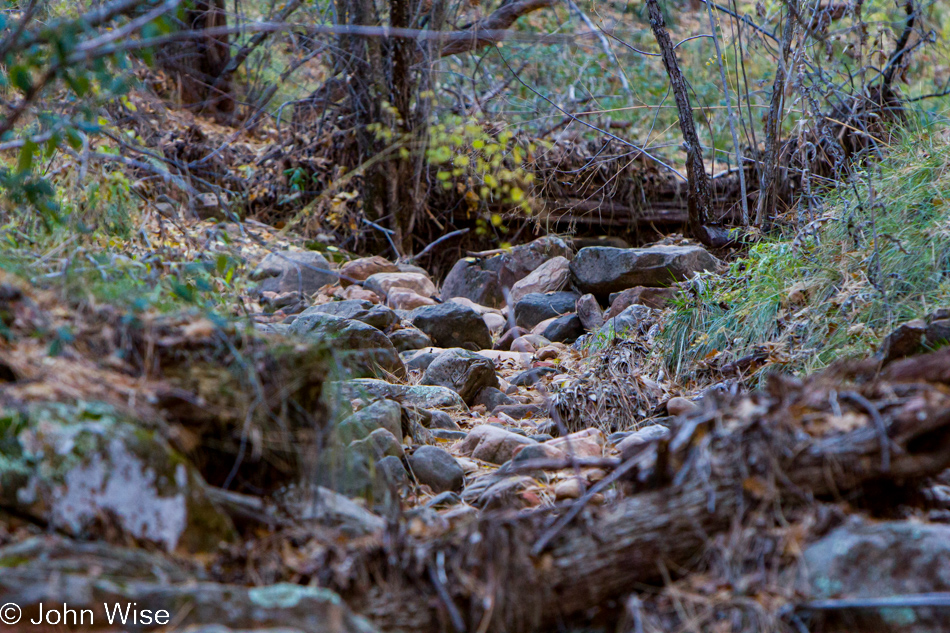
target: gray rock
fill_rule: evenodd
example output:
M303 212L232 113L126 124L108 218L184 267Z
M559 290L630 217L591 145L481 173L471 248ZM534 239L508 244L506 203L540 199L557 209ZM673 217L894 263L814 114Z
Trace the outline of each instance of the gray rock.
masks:
M375 376L387 371L401 378L406 377L406 370L398 354L389 339L379 330L362 322L322 313L313 313L299 316L290 327L292 333L309 338L332 349L339 360L341 368L349 372L356 377Z
M409 458L410 465L416 477L421 484L427 485L435 492L451 491L458 492L464 487L464 473L460 465L446 450L433 446L420 446Z
M410 290L424 297L432 297L436 291L435 286L423 269L418 269L418 271L391 273L377 273L369 276L364 282L363 287L367 290L374 292L383 300L387 299L389 291L394 288L402 288Z
M442 284L441 297L444 302L455 297L464 297L478 304L495 308L503 306L505 302L499 275L499 271L503 262L503 256L499 255L488 259L472 258L465 258L458 261L449 272Z
M472 350L491 349L492 339L488 328L481 316L472 309L455 302L448 302L443 304L432 306L424 306L412 311L410 315L410 323L431 337L436 346L446 348L458 347Z
M434 509L450 507L461 503L461 498L457 493L450 491L445 491L435 496L425 503L425 507Z
M404 466L401 458L394 456L387 456L376 462L376 474L378 485L388 487L392 492L398 493L408 488L410 482L409 475Z
M399 458L404 457L404 451L399 439L388 430L384 428L378 428L363 439L354 441L349 444L348 449L359 453L371 461L375 462L385 457L392 456Z
M430 337L420 330L414 327L404 327L389 334L390 340L397 351L401 353L405 351L421 349L432 346L432 341Z
M475 405L484 405L487 411L492 412L497 406L516 404L514 400L497 388L493 387L485 387L478 394L472 404Z
M637 453L642 446L667 437L671 434L670 428L660 425L653 425L638 430L629 434L617 443L617 448L625 459Z
M547 294L535 293L525 295L514 305L515 322L520 327L530 330L543 321L555 317L574 312L578 294L571 292L562 291Z
M542 336L550 341L555 342L572 343L585 332L584 327L578 315L573 313L558 317L544 329Z
M537 444L534 440L497 426L489 425L480 425L471 430L465 440L460 443L458 450L460 454L496 464L503 464L512 458L517 449L522 446Z
M338 275L332 271L329 263L321 254L314 251L283 251L268 254L249 276L251 280L260 282L258 289L262 292L273 292L277 293L298 292L306 295L315 294L322 286L337 282Z
M950 526L910 522L867 523L855 521L837 529L805 549L803 560L809 591L814 599L841 598L884 598L911 594L950 591ZM945 609L892 607L871 609L828 615L827 630L840 631L868 631L926 633L950 630L950 612Z
M3 432L3 456L0 460L0 506L36 520L58 531L80 538L116 536L121 539L148 542L167 551L204 552L215 551L221 541L233 540L235 535L230 519L218 510L208 496L206 484L199 473L155 432L131 423L105 404L89 403L79 406L56 404L35 405L20 415L24 423L7 425Z
M635 304L629 306L618 315L607 320L599 331L600 333L609 334L612 332L619 333L635 330L642 330L641 325L647 322L653 315L652 309L642 305Z
M459 426L448 414L443 411L405 407L404 410L408 417L416 420L424 427L428 429L436 429L459 430Z
M312 314L327 314L362 322L383 332L398 320L394 311L386 306L373 304L368 301L353 299L352 300L336 301L316 306L312 306L303 311L297 318L304 318Z
M463 431L459 430L435 429L432 432L432 436L439 439L451 441L463 440L467 437L467 433Z
M619 314L630 305L638 304L657 309L664 309L676 297L679 291L676 287L653 288L640 286L636 286L610 295L609 300L610 307L603 318L608 319Z
M339 596L330 590L287 583L258 587L220 584L200 579L180 579L186 574L160 558L118 547L105 551L101 544L96 544L100 551L94 551L85 543L70 543L69 552L57 552L59 539L49 536L0 549L5 564L0 569L0 592L6 600L19 606L25 623L36 619L42 602L47 613L51 605L67 604L77 615L87 610L85 624L108 623L107 606L133 604L139 614L146 610L181 629L209 633L227 633L231 631L305 631L311 633L373 633L377 630L366 620L353 614ZM133 626L131 616L122 629L137 631L153 629L139 621ZM137 556L143 558L136 570L128 568Z
M275 497L275 501L280 511L296 523L317 523L323 526L340 528L352 535L365 535L377 533L385 528L385 521L379 516L367 510L357 503L343 495L321 486L292 486L279 492Z
M529 330L516 326L507 330L494 344L493 349L506 351L510 350L512 344L515 340L529 332Z
M343 381L329 381L326 386L329 395L349 400L362 399L370 402L382 398L397 400L406 406L422 408L446 408L468 413L468 407L457 393L450 389L438 386L392 384L381 380L363 378Z
M440 348L423 348L419 350L410 350L400 355L409 370L416 371L420 371L424 372L432 362L445 351Z
M470 404L482 389L486 387L497 387L499 383L494 368L494 363L487 358L463 349L451 349L445 351L429 364L425 371L421 380L421 384L442 386L452 389L458 393L466 403Z
M510 288L517 282L539 267L545 262L555 257L563 257L569 260L573 257L572 249L564 240L555 236L545 236L529 243L515 246L507 253L500 256L502 260L499 272L499 277L503 286Z
M336 428L337 436L345 444L368 437L372 432L378 429L385 429L396 438L402 437L402 409L399 403L388 399L381 399L351 415L339 423Z
M570 279L570 263L568 259L560 255L545 262L513 285L510 291L509 301L516 303L525 295L535 293L544 293L561 291L568 286Z
M593 294L585 294L577 300L575 305L577 314L583 327L589 331L595 331L603 325L604 321L604 313Z
M696 272L705 270L714 271L719 267L719 261L700 246L655 246L647 248L624 249L607 247L588 247L579 251L570 265L573 284L584 293L591 293L602 299L606 299L610 293L617 292L636 286L667 286L690 277Z
M558 373L556 369L552 367L541 366L530 369L520 373L511 380L510 383L517 386L529 386L533 385L546 375L552 375Z
M533 404L513 404L509 405L499 405L492 411L495 415L504 414L516 420L534 417L542 417L547 415L547 411L541 405Z
M940 310L922 319L915 319L901 324L888 334L882 343L877 355L884 363L930 349L934 349L946 344L950 338L950 320L944 315L945 310Z

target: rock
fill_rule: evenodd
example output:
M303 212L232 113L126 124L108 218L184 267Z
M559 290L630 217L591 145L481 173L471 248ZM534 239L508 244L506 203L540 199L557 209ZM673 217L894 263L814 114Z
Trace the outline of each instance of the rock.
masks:
M545 459L549 460L558 459L567 459L567 454L557 447L544 443L525 445L518 450L513 458L513 462L521 462L539 459Z
M618 315L629 306L637 304L656 309L663 309L676 297L679 291L676 287L654 288L636 286L610 295L609 300L610 307L605 315L605 320Z
M466 432L460 430L438 429L432 430L432 436L439 439L450 441L456 441L465 439L467 436Z
M577 314L572 313L560 317L556 319L546 327L542 335L545 338L553 342L573 343L580 336L584 334L585 330Z
M430 297L436 294L436 287L426 274L415 272L399 272L397 273L377 273L370 276L364 281L364 288L374 292L385 301L393 288L406 289L425 297Z
M350 320L324 313L313 313L299 316L291 326L290 331L294 334L305 336L322 344L335 351L341 367L356 377L375 376L385 371L402 378L406 376L406 369L392 343L380 330L359 321Z
M546 341L545 346L549 341L543 335L545 330L560 317L552 317L541 322L534 327L529 334L531 336L535 336L543 339ZM537 348L543 347L543 345L536 345Z
M404 450L398 438L385 428L378 428L363 439L351 442L347 448L357 452L368 458L370 461L375 462L385 457L392 456L399 458L404 457Z
M356 259L346 263L340 269L340 284L344 289L352 284L351 280L362 281L375 274L380 273L392 273L399 272L398 266L380 256L374 256Z
M630 434L617 444L618 451L626 458L634 454L644 445L668 437L671 432L669 428L659 425L653 425L638 430Z
M445 412L433 409L433 410L408 407L404 407L405 413L411 418L417 419L422 426L428 429L460 430L458 424Z
M446 450L433 446L421 446L413 452L409 459L412 470L419 482L430 487L435 492L453 491L457 492L462 490L464 483L464 472L457 462Z
M230 519L218 510L208 496L206 484L197 470L153 431L133 424L105 404L87 403L76 407L59 404L34 405L26 411L0 410L0 419L7 421L0 429L3 456L0 460L0 506L65 534L79 538L93 537L143 541L170 552L214 552L220 543L236 538Z
M587 331L595 331L603 325L604 321L604 313L593 294L585 294L576 301L575 308L582 325Z
M503 315L492 313L487 313L482 315L483 320L491 333L498 333L503 331L507 324L507 320Z
M349 498L325 487L309 485L311 486L292 486L285 489L274 497L280 511L296 523L310 522L317 523L323 526L343 528L347 533L355 535L365 535L377 533L383 530L386 524L381 517L367 510Z
M389 338L397 352L401 353L406 351L422 349L431 346L432 342L431 338L419 329L410 326L401 328L390 333Z
M499 277L502 285L509 288L550 259L557 257L563 257L569 260L574 256L571 247L563 240L555 236L545 236L529 243L515 246L507 253L500 256L501 262Z
M334 296L344 300L356 300L367 301L376 304L380 303L380 299L376 293L365 289L361 286L355 285L348 285L345 289L341 288L334 291Z
M447 491L439 494L430 499L425 505L424 507L436 509L450 507L461 503L461 498L456 492Z
M508 330L498 339L493 347L493 349L501 351L510 351L513 341L527 333L526 329L516 326Z
M523 336L514 340L511 345L511 351L514 352L529 354L533 354L537 351L537 347L533 344L528 336Z
M854 519L848 524L838 528L806 548L803 557L803 565L812 599L842 598L847 599L868 599L950 591L950 526L920 523L912 521L869 523ZM827 615L825 631L858 631L926 633L950 630L950 613L946 609L890 607L855 610Z
M605 440L603 432L595 428L591 428L585 430L573 433L566 436L547 441L545 444L553 448L559 449L567 455L572 455L575 457L602 457Z
M411 273L420 274L429 277L428 272L422 267L413 264L405 263L398 263L397 266L400 272L407 273Z
M629 306L618 315L607 319L602 327L598 332L608 334L612 332L621 333L632 330L643 330L641 325L648 321L653 315L653 310L645 306L635 304Z
M503 261L501 255L489 259L467 258L459 260L449 272L442 284L441 298L444 302L454 298L462 297L481 305L493 307L499 307L505 303L499 273Z
M394 437L399 438L403 437L402 426L402 410L399 403L388 399L383 399L374 402L349 416L336 425L337 436L343 444L348 444L356 440L361 440L367 437L374 431L381 428L390 432Z
M408 488L410 483L409 476L404 466L401 458L393 455L389 455L376 462L376 473L377 485L380 487L385 487L397 495L402 491Z
M436 305L436 301L426 296L422 296L411 290L400 288L394 288L388 292L387 303L393 309L410 311L416 308L427 305Z
M688 415L700 411L700 406L692 401L682 397L672 397L666 404L667 411L669 415L674 416Z
M568 479L557 482L554 487L554 493L556 500L575 499L580 498L586 490L586 482L580 477L573 476Z
M502 310L495 308L482 305L463 297L454 297L448 302L457 303L473 310L482 316L489 314L503 315Z
M526 418L532 418L543 417L547 415L545 408L538 404L500 404L491 411L496 415L506 415L513 420L522 420Z
M335 283L339 277L331 269L330 263L319 253L314 251L283 251L270 253L265 257L250 275L251 281L260 281L259 290L278 293L297 292L307 295L312 295L325 285Z
M511 380L511 384L522 387L533 385L539 381L546 375L553 375L557 373L556 368L542 366L527 370L517 375Z
M0 548L0 555L5 564L0 569L0 595L20 607L23 622L37 620L41 603L47 616L52 605L66 605L86 621L75 630L110 629L136 630L149 629L139 618L134 626L130 616L125 626L108 627L108 613L114 613L113 605L133 605L139 615L146 611L162 619L155 621L195 633L227 633L234 631L333 633L373 633L377 630L366 620L353 614L339 595L327 589L287 583L256 587L213 583L200 576L196 578L161 557L138 550L99 543L70 542L56 537L41 537Z
M558 317L575 311L575 304L578 298L576 294L571 292L556 292L548 294L533 293L523 296L514 306L515 321L518 326L530 330L542 322L553 317Z
M487 386L479 392L472 404L476 406L479 405L484 405L487 411L491 412L498 406L515 404L517 403L499 389L491 386Z
M466 489L462 496L463 501L471 503L485 511L498 509L523 508L540 504L540 499L535 495L531 495L530 490L537 488L537 483L532 477L522 476L511 476L498 479L493 478L485 483L489 484L484 488L475 488L468 486L473 490ZM487 476L481 479L489 479Z
M929 349L934 349L947 343L950 338L950 321L942 311L937 311L922 319L916 319L903 323L896 328L884 339L877 355L885 363Z
M440 305L419 307L412 312L409 319L413 325L430 336L436 345L445 348L457 347L473 350L490 349L492 345L490 333L486 324L478 313L457 303L448 302Z
M495 464L502 464L508 461L513 457L516 450L521 446L538 443L526 437L495 426L487 425L480 425L471 430L465 440L459 444L458 449L459 454Z
M700 246L655 246L647 248L624 249L607 247L588 247L580 250L570 265L572 281L583 293L591 293L604 300L610 293L617 292L636 286L668 286L675 282L689 278L696 272L705 270L714 271L719 267L719 261Z
M471 404L480 391L486 387L497 387L498 383L493 362L472 352L461 349L452 349L444 352L440 355L426 368L420 384L429 385L437 385L450 388L457 392L467 404Z
M551 360L557 359L560 354L560 350L553 345L548 345L536 351L535 357L540 361Z
M402 356L408 369L415 371L420 371L424 372L432 361L444 352L443 348L431 347L428 347L417 350L412 350Z
M564 257L559 256L545 262L522 279L518 281L512 286L509 297L509 301L515 304L527 294L543 293L562 291L570 282L570 261Z
M354 300L345 300L343 301L335 301L307 308L299 315L297 319L314 314L327 314L347 319L359 321L382 331L387 329L398 320L396 314L388 307L374 304L368 301Z
M437 386L392 384L382 380L363 378L343 381L332 381L326 384L329 397L338 397L348 400L362 399L370 402L382 398L397 400L406 406L429 409L438 408L454 409L463 412L468 412L468 407L457 393L448 388Z
M574 249L578 251L583 248L595 246L610 247L625 249L631 248L629 243L622 238L614 236L599 236L595 237L576 237L571 240L571 244Z

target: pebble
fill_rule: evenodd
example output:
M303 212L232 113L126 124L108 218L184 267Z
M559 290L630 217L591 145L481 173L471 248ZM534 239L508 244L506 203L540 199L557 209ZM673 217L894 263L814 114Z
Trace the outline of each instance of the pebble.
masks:
M586 488L585 482L575 476L569 479L561 481L555 484L554 489L554 493L556 500L575 499L579 498L584 492Z
M689 415L700 410L700 406L694 402L682 397L672 397L667 403L667 412L672 416L676 416Z

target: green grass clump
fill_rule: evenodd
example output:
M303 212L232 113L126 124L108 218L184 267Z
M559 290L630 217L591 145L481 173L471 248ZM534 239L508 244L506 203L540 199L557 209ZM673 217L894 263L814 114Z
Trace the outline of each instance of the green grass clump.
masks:
M869 355L886 335L899 323L926 315L939 307L950 307L950 138L940 124L917 124L916 129L905 130L887 151L885 159L825 194L820 217L810 225L814 231L792 231L756 244L721 277L709 277L695 284L691 298L680 302L660 337L670 372L680 376L701 361L717 358L721 363L756 351L767 352L771 362L765 371L813 371L841 358Z

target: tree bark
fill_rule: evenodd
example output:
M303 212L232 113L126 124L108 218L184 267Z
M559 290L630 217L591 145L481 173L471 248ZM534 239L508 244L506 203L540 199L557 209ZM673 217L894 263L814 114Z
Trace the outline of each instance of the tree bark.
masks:
M677 107L679 122L687 155L688 199L687 197L688 219L687 227L691 235L706 245L710 245L710 240L704 227L711 212L711 201L707 176L703 162L701 145L696 130L688 95L686 82L678 65L673 45L665 26L665 21L659 7L657 0L647 0L650 24L659 47L664 65L668 74Z

